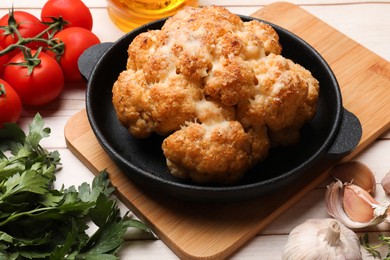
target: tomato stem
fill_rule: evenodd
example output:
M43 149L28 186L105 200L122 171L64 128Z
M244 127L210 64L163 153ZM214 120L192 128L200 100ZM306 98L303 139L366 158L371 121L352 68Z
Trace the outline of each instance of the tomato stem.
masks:
M6 94L6 92L4 84L0 83L0 97L7 95Z
M40 65L41 61L38 57L42 49L42 47L39 47L35 54L33 56L30 49L24 46L21 49L22 52L24 56L24 62L14 63L9 63L6 65L22 66L27 68L28 72L28 76L30 76L36 66Z
M53 39L55 33L63 29L64 24L65 25L69 23L64 20L61 16L57 18L55 17L49 17L54 21L50 22L42 22L49 26L44 30L35 36L27 38L23 38L18 29L18 23L15 21L13 13L13 7L9 13L8 26L4 26L0 28L7 34L14 34L14 37L17 37L18 41L16 43L8 45L6 48L0 51L0 56L7 54L18 48L24 50L22 49L28 48L24 45L35 42L41 42L46 44L48 49L53 49L57 56L62 56L64 47L62 43L55 39ZM48 39L42 38L46 34L48 35Z

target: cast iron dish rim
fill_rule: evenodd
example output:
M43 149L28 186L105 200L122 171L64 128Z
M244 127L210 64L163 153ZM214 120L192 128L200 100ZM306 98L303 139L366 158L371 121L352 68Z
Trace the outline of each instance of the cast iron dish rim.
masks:
M116 48L118 42L122 41L134 34L136 35L148 28L169 18L160 19L141 26L127 33L114 42L99 59L94 67L88 80L88 85L86 93L86 106L87 116L93 131L101 145L108 153L122 164L130 168L126 171L132 170L131 174L137 174L143 178L146 177L151 181L159 184L163 183L165 185L160 188L166 191L171 188L186 189L186 192L197 191L212 193L222 193L235 191L244 192L272 184L273 185L291 177L293 175L299 175L303 173L305 169L317 162L320 157L324 156L334 142L340 129L343 113L342 98L340 88L336 78L331 68L321 55L309 44L301 38L288 30L281 27L270 22L250 16L238 15L243 21L257 20L270 25L275 29L283 32L289 37L299 42L303 49L306 49L316 56L316 59L320 61L322 67L329 75L335 89L335 98L333 101L336 107L336 116L332 123L331 131L323 142L320 148L314 153L304 162L290 170L280 175L258 182L238 185L218 186L209 186L208 184L184 183L179 183L160 178L132 164L112 147L101 132L92 112L92 107L90 99L91 89L90 85L95 75L105 56L109 54L111 50ZM129 172L125 174L129 177ZM118 166L124 171L121 166ZM174 192L179 194L180 192Z

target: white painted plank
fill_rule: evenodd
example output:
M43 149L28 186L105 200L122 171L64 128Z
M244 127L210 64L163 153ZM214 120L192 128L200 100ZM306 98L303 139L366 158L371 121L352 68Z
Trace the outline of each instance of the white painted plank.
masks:
M272 0L243 0L239 1L233 0L199 0L199 4L202 6L209 5L221 5L230 7L237 6L251 6L253 7L262 6L276 2ZM289 2L296 4L305 6L320 5L343 5L360 4L364 4L371 1L360 0L349 1L339 0L328 1L326 0L290 0ZM15 8L41 8L48 0L0 0L0 8L8 8L13 4ZM106 0L83 0L84 3L91 8L98 8L106 6ZM389 1L372 1L374 3L389 4Z

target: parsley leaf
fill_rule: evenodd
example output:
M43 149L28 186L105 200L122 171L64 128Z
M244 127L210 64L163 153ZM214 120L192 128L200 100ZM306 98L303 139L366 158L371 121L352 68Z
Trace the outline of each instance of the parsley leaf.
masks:
M27 136L16 124L6 124L4 128L0 129L0 259L48 259L52 260L73 259L117 259L117 252L123 242L124 234L129 227L150 231L142 222L121 215L115 200L110 198L114 190L110 183L107 172L103 171L93 179L92 184L83 183L77 188L73 186L58 190L54 189L55 173L59 170L60 158L58 151L51 152L41 147L40 141L50 135L50 129L44 126L44 121L38 113L30 124ZM97 226L96 232L90 236L86 232L91 222Z

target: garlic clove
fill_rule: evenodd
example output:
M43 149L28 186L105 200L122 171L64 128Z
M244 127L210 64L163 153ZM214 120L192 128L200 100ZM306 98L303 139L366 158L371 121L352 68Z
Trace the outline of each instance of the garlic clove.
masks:
M342 223L349 228L361 228L378 224L384 221L387 216L387 212L389 209L390 204L382 205L373 198L368 192L356 185L349 183L343 183L339 180L328 186L325 196L325 200L328 213L330 215Z
M354 221L365 223L370 221L373 217L373 210L372 205L379 203L374 200L368 193L368 192L362 189L358 186L351 184L347 185L344 185L343 204L343 208L345 212L350 219Z
M283 250L282 257L283 260L328 259L351 259L355 260L362 259L362 255L360 249L360 243L357 235L337 220L329 218L323 219L309 219L296 227L290 232L287 243Z
M390 171L389 171L382 180L381 183L382 187L386 193L386 194L390 194Z
M382 186L385 192L385 193L389 195L390 193L390 171L389 171L382 180L381 183ZM390 209L387 214L387 219L386 217L385 222L390 223Z
M352 183L359 186L371 194L374 194L376 189L376 183L374 174L371 169L364 164L360 162L356 161L352 161L350 162L346 162L338 164L330 170L330 174L335 178L339 180L343 183L347 182Z

